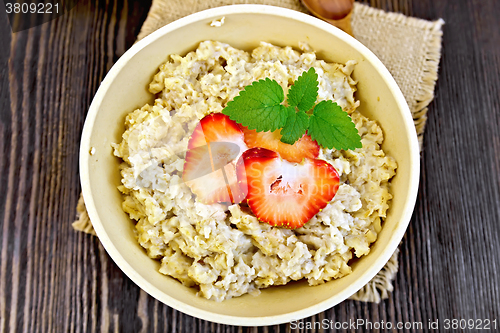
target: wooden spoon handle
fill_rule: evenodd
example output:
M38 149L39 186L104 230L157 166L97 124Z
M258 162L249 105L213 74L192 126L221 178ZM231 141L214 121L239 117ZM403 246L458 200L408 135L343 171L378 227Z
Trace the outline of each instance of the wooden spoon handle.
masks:
M354 0L301 0L302 4L315 16L326 21L353 36L351 25L352 10L354 5Z
M351 21L352 12L350 12L347 16L341 19L337 20L324 20L335 26L339 28L344 31L350 35L354 37L352 30Z

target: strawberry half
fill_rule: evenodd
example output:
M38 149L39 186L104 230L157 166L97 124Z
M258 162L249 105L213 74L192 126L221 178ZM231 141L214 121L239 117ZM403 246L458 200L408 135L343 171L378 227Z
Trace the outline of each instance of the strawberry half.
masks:
M260 147L272 150L278 152L281 157L287 161L299 163L305 158L316 158L319 153L319 145L309 135L305 134L292 145L281 142L281 130L279 129L273 132L258 132L254 130L250 130L242 125L241 127L244 133L245 143L249 148Z
M243 151L247 150L244 140L244 135L238 124L222 113L214 113L206 116L199 122L190 138L183 171L183 180L197 196L198 201L206 204L219 203L239 203L246 197L246 191L238 185L236 173L236 161Z
M294 229L302 226L331 201L337 192L339 185L339 177L335 168L324 160L306 158L299 164L291 163L282 159L276 152L263 148L253 148L244 152L238 163L237 169L238 177L242 182L242 186L248 187L247 202L252 211L259 220L275 226L282 226Z

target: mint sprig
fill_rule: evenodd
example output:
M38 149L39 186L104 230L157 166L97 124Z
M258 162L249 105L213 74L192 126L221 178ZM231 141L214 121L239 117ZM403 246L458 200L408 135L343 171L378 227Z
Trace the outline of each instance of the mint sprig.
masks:
M299 111L307 112L315 105L318 94L318 76L316 73L314 68L310 68L307 72L303 72L290 88L287 95L287 101L289 106L297 107Z
M320 145L326 148L341 150L355 149L362 147L360 136L351 118L339 105L331 101L322 101L316 105L318 93L318 77L313 67L306 72L303 72L290 88L287 95L287 106L283 105L284 99L284 92L280 85L274 80L268 78L254 82L250 85L245 87L233 100L229 102L222 112L227 115L233 120L253 130L260 132L273 131L281 129L281 141L288 144L293 144L307 132Z
M281 131L281 141L288 144L293 144L304 135L306 131L309 127L309 117L306 113L302 111L296 112L293 107L287 107L288 116L285 125Z
M328 100L329 101L322 101L316 105L309 120L309 133L312 139L322 146L330 149L334 148L338 150L353 150L356 148L362 148L361 139L353 121L346 112L344 112L340 106L333 102Z
M233 120L251 129L255 129L259 132L264 131L274 131L285 126L288 115L286 108L282 103L284 102L284 92L280 85L275 80L267 79L253 82L251 85L247 86L231 101L227 105L222 112L228 116Z

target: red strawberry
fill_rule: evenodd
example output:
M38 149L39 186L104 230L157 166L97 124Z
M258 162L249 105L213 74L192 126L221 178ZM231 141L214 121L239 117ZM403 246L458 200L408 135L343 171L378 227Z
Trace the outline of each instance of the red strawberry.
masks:
M300 163L305 158L316 158L319 153L319 146L310 136L306 134L292 145L284 143L280 141L281 137L280 130L279 129L273 132L258 132L254 130L249 130L248 128L241 126L245 136L245 143L249 148L260 147L269 149L278 152L283 159L292 162Z
M244 152L238 163L237 169L238 177L242 182L242 186L248 187L247 202L252 211L258 219L274 226L282 226L294 229L302 226L331 201L339 188L339 176L334 167L322 160L305 158L302 163L297 164L282 160L276 152L263 148L253 148Z
M245 198L246 194L238 185L235 167L237 159L247 148L244 142L244 135L237 123L229 119L229 117L221 113L214 113L206 116L199 122L189 140L183 172L183 180L197 196L198 201L208 204L220 202L229 203L239 203Z

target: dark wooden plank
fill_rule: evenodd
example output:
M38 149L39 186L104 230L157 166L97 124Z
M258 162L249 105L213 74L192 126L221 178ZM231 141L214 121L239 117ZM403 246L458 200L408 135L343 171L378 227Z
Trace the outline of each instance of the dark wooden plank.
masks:
M7 22L2 15L2 45L11 47L2 48L1 69L2 77L1 150L2 188L0 217L2 221L1 256L1 312L0 331L97 331L109 324L113 327L115 314L104 316L110 311L106 297L109 287L107 283L109 260L96 239L74 232L69 225L75 214L74 208L79 192L78 167L78 145L85 114L93 95L107 70L133 42L150 5L137 2L130 7L126 1L108 2L81 2L74 10L56 20L35 28L10 35ZM135 287L131 296L140 292Z
M70 224L80 189L78 177L78 145L86 111L104 75L124 51L132 45L149 8L149 3L137 0L80 1L70 13L39 27L11 34L5 14L0 15L0 163L0 332L129 332L304 332L287 324L256 328L233 327L196 319L163 305L140 290L112 262L96 238L72 231ZM430 0L361 0L375 7L428 19L445 18L443 55L435 101L431 104L424 145L420 191L414 215L401 246L400 267L391 297L377 304L346 301L331 309L301 321L312 324L325 319L343 323L363 319L373 323L422 322L425 331L429 331L427 322L439 319L443 330L444 319L495 319L500 320L499 256L500 186L500 39L498 25L500 2L493 0L434 1ZM373 330L363 328L340 330L348 332L368 332ZM333 331L314 329L307 332Z

